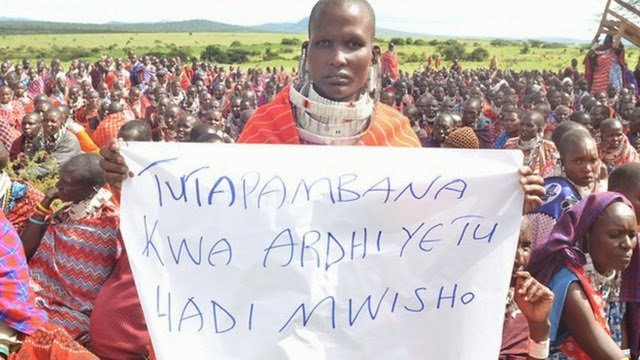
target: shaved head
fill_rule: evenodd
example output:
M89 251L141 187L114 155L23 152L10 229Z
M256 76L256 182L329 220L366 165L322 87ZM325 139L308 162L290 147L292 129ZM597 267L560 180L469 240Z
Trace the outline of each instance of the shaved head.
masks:
M611 118L612 119L607 119L603 121L602 122L600 126L601 131L605 131L614 128L623 128L622 124L619 120Z
M560 156L564 158L567 153L575 149L585 147L598 147L595 141L588 132L580 129L575 129L567 132L561 139L558 148Z
M312 26L318 19L323 9L327 6L344 6L357 5L362 6L369 15L372 21L371 22L372 25L371 34L372 39L375 35L375 14L373 9L367 0L319 0L312 9L309 20L308 31L309 37L311 37L311 30Z

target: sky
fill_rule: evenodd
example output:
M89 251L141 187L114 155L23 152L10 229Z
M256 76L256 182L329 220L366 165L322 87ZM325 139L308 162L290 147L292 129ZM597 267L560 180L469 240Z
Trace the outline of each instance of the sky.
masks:
M597 29L606 0L537 0L529 1L507 0L369 0L376 13L378 27L403 31L443 36L514 38L567 38L581 40L590 40ZM151 22L202 19L240 25L259 25L264 23L297 22L309 14L316 0L188 0L184 3L153 0L34 0L25 1L0 0L0 17L5 17L64 22L102 23L113 21L132 22Z

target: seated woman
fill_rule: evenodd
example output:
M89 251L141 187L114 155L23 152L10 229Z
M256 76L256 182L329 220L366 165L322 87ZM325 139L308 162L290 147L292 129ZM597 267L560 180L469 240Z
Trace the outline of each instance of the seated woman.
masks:
M607 119L602 122L600 126L601 134L601 141L599 145L600 152L600 156L607 169L608 173L610 173L623 164L635 162L640 162L640 158L634 147L630 145L627 137L625 136L622 122L617 119Z
M600 190L605 186L600 184L600 175L607 172L602 166L598 153L598 148L596 142L585 129L581 128L568 131L561 138L559 149L561 167L559 176L555 176L545 179L546 194L543 198L543 204L538 208L527 215L530 219L535 243L544 242L558 219L569 209L587 195Z
M95 299L101 287L113 270L118 250L117 240L118 236L119 217L115 205L110 201L111 193L105 189L104 173L99 166L100 157L95 154L82 154L74 157L62 166L59 180L55 188L49 190L26 226L21 235L30 269L32 289L35 293L36 305L47 313L51 322L65 328L80 344L87 344L89 340L89 321ZM56 212L50 210L51 203L57 199L69 203Z
M637 244L637 231L638 227L633 207L623 195L611 192L603 192L590 195L564 214L553 229L548 241L536 247L533 254L529 269L534 276L553 291L555 297L551 317L551 358L556 359L623 359L625 354L610 336L610 331L605 315L608 293L616 276L630 265L634 248ZM590 268L596 273L589 277Z
M520 121L520 130L518 138L508 139L503 149L512 150L522 150L524 157L524 165L529 167L534 170L534 173L544 178L549 177L556 166L557 159L556 158L557 149L554 143L543 138L543 133L545 124L545 120L542 114L533 111L523 116Z
M529 262L533 245L529 222L523 216L520 235L512 273L512 281L508 296L503 327L502 342L499 360L516 360L547 359L549 350L548 343L550 326L549 319L552 308L554 295L550 290L540 283L524 270Z

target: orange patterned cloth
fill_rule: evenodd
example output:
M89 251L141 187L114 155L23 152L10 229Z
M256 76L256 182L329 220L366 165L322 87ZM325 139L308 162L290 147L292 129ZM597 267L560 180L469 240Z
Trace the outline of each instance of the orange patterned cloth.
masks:
M19 349L9 355L8 360L43 360L47 359L56 360L98 360L99 358L77 343L62 327L47 323L33 334L22 339L22 343Z
M255 114L250 118L238 140L238 143L298 144L303 143L299 137L292 111L292 106L289 100L290 88L289 85L278 94L272 103L259 108ZM356 145L365 146L421 147L421 143L412 129L408 119L400 114L390 107L381 103L377 103L372 119L372 123L367 131L363 135Z
M108 115L100 124L92 134L92 138L96 146L100 148L108 146L110 140L117 138L118 131L128 120L123 112L119 112L112 114Z

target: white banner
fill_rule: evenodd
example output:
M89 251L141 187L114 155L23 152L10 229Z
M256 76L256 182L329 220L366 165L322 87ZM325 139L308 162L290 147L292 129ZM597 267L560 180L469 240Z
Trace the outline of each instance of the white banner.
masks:
M121 228L156 355L163 359L496 359L499 352L506 296L518 237L523 196L517 171L523 155L515 151L483 151L370 147L344 147L131 143L121 150L135 177L123 183Z

